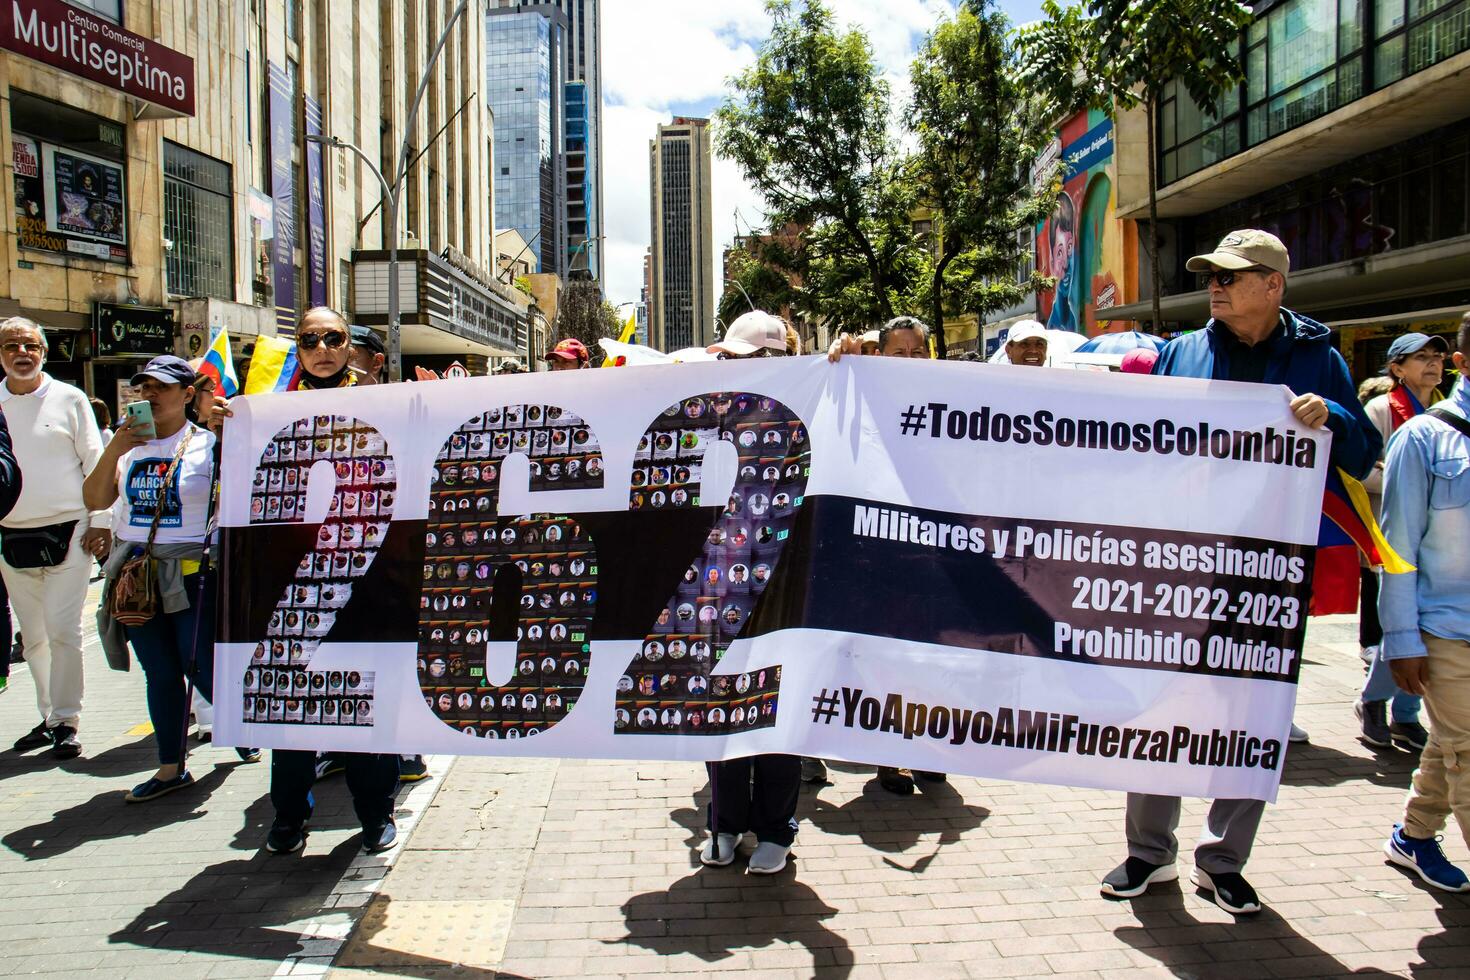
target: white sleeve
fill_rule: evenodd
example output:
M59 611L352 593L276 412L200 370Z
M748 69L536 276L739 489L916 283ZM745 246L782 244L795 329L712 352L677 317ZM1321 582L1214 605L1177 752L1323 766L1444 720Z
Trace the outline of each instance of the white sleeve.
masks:
M91 475L102 455L103 444L92 409L85 395L79 391L74 401L76 406L74 414L74 444L77 457L84 479ZM105 509L91 512L89 527L95 529L110 529L112 525L111 509Z

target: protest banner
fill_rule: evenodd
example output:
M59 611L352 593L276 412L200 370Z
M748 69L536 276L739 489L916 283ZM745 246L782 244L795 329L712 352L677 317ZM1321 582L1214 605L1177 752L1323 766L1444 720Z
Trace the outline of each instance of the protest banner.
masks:
M709 760L772 752L1070 785L1213 797L1274 799L1296 692L1329 438L1295 423L1283 388L1175 379L856 357L841 360L776 359L500 377L257 396L237 400L224 439L216 739L225 744L383 752Z

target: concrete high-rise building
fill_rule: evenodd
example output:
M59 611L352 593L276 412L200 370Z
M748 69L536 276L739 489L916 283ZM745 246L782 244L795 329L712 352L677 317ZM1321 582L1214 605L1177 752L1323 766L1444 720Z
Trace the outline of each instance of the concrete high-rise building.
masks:
M676 117L671 124L660 125L656 136L649 144L651 189L651 245L649 315L649 344L665 352L714 343L714 309L718 296L715 287L711 192L711 145L708 119Z
M600 0L490 0L491 13L537 14L562 27L562 45L558 53L560 92L553 91L546 99L555 103L565 175L563 260L556 262L554 272L602 281L604 268L602 177L603 169L601 130L602 110ZM493 101L499 127L501 118L501 102Z
M493 174L496 229L514 228L529 244L541 272L565 275L567 268L567 179L564 146L565 70L567 23L564 14L550 4L515 4L490 7L485 18L486 101L494 113L494 151Z

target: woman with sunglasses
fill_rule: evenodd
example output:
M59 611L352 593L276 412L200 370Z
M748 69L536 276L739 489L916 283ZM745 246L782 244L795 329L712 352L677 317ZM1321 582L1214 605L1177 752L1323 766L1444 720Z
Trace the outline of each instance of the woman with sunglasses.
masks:
M328 307L315 307L303 312L296 331L297 356L302 368L296 388L309 390L348 387L356 384L356 376L349 368L351 328L342 314Z

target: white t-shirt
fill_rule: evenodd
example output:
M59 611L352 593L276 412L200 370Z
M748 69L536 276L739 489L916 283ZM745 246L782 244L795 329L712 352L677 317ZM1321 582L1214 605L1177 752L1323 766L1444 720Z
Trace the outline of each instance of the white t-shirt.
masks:
M146 542L158 504L158 494L180 442L191 429L193 433L167 496L155 540L156 545L204 541L212 475L212 453L216 436L204 429L186 422L186 426L170 438L153 440L124 454L118 461L118 497L112 508L114 534L123 541Z

